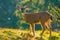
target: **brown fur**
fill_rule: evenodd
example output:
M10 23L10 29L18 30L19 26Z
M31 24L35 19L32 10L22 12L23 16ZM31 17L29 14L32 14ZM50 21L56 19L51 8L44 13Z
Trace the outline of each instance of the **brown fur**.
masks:
M34 30L35 32L34 24L37 23L42 25L41 28L42 26L42 31L41 36L44 32L46 27L48 28L50 32L50 37L51 35L51 24L50 26L51 21L52 21L50 17L53 16L47 12L40 12L38 13L29 13L31 14L24 13L22 14L23 18L26 22L30 24L30 34L33 35L31 34L35 35Z

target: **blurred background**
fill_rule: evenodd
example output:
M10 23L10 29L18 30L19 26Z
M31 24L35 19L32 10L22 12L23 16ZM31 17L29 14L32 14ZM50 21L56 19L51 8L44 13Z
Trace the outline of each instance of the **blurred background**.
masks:
M23 7L27 5L30 7L27 9L26 8L26 12L29 13L36 12L47 11L51 14L53 15L54 19L51 25L52 25L52 30L60 30L60 0L0 0L0 27L3 28L11 28L18 29L29 30L29 24L28 24L24 21L22 17L20 9L19 11L17 7L19 5L21 7ZM36 30L40 30L41 28L42 27L38 24L34 24L36 25Z

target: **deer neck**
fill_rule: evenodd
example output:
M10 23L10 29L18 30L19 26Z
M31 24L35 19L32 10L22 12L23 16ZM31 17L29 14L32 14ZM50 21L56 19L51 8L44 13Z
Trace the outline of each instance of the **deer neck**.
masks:
M22 18L25 19L25 16L26 12L23 12L22 14Z

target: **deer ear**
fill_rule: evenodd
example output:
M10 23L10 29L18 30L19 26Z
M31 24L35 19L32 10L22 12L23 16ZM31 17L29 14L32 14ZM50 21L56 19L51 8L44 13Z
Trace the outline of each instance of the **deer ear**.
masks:
M16 7L19 9L22 7L18 6Z
M26 8L28 8L28 6L23 7Z

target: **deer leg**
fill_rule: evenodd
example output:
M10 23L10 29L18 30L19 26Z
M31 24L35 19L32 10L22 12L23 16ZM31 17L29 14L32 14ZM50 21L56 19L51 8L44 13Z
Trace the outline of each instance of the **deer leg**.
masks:
M35 37L35 25L33 25L33 33Z
M45 31L46 26L44 25L46 24L42 25L41 24L42 30L41 37Z
M52 29L50 24L49 24L47 25L46 25L48 29L50 32L50 38L51 36L51 31Z
M35 36L35 26L32 24L30 24L30 34L33 36Z

